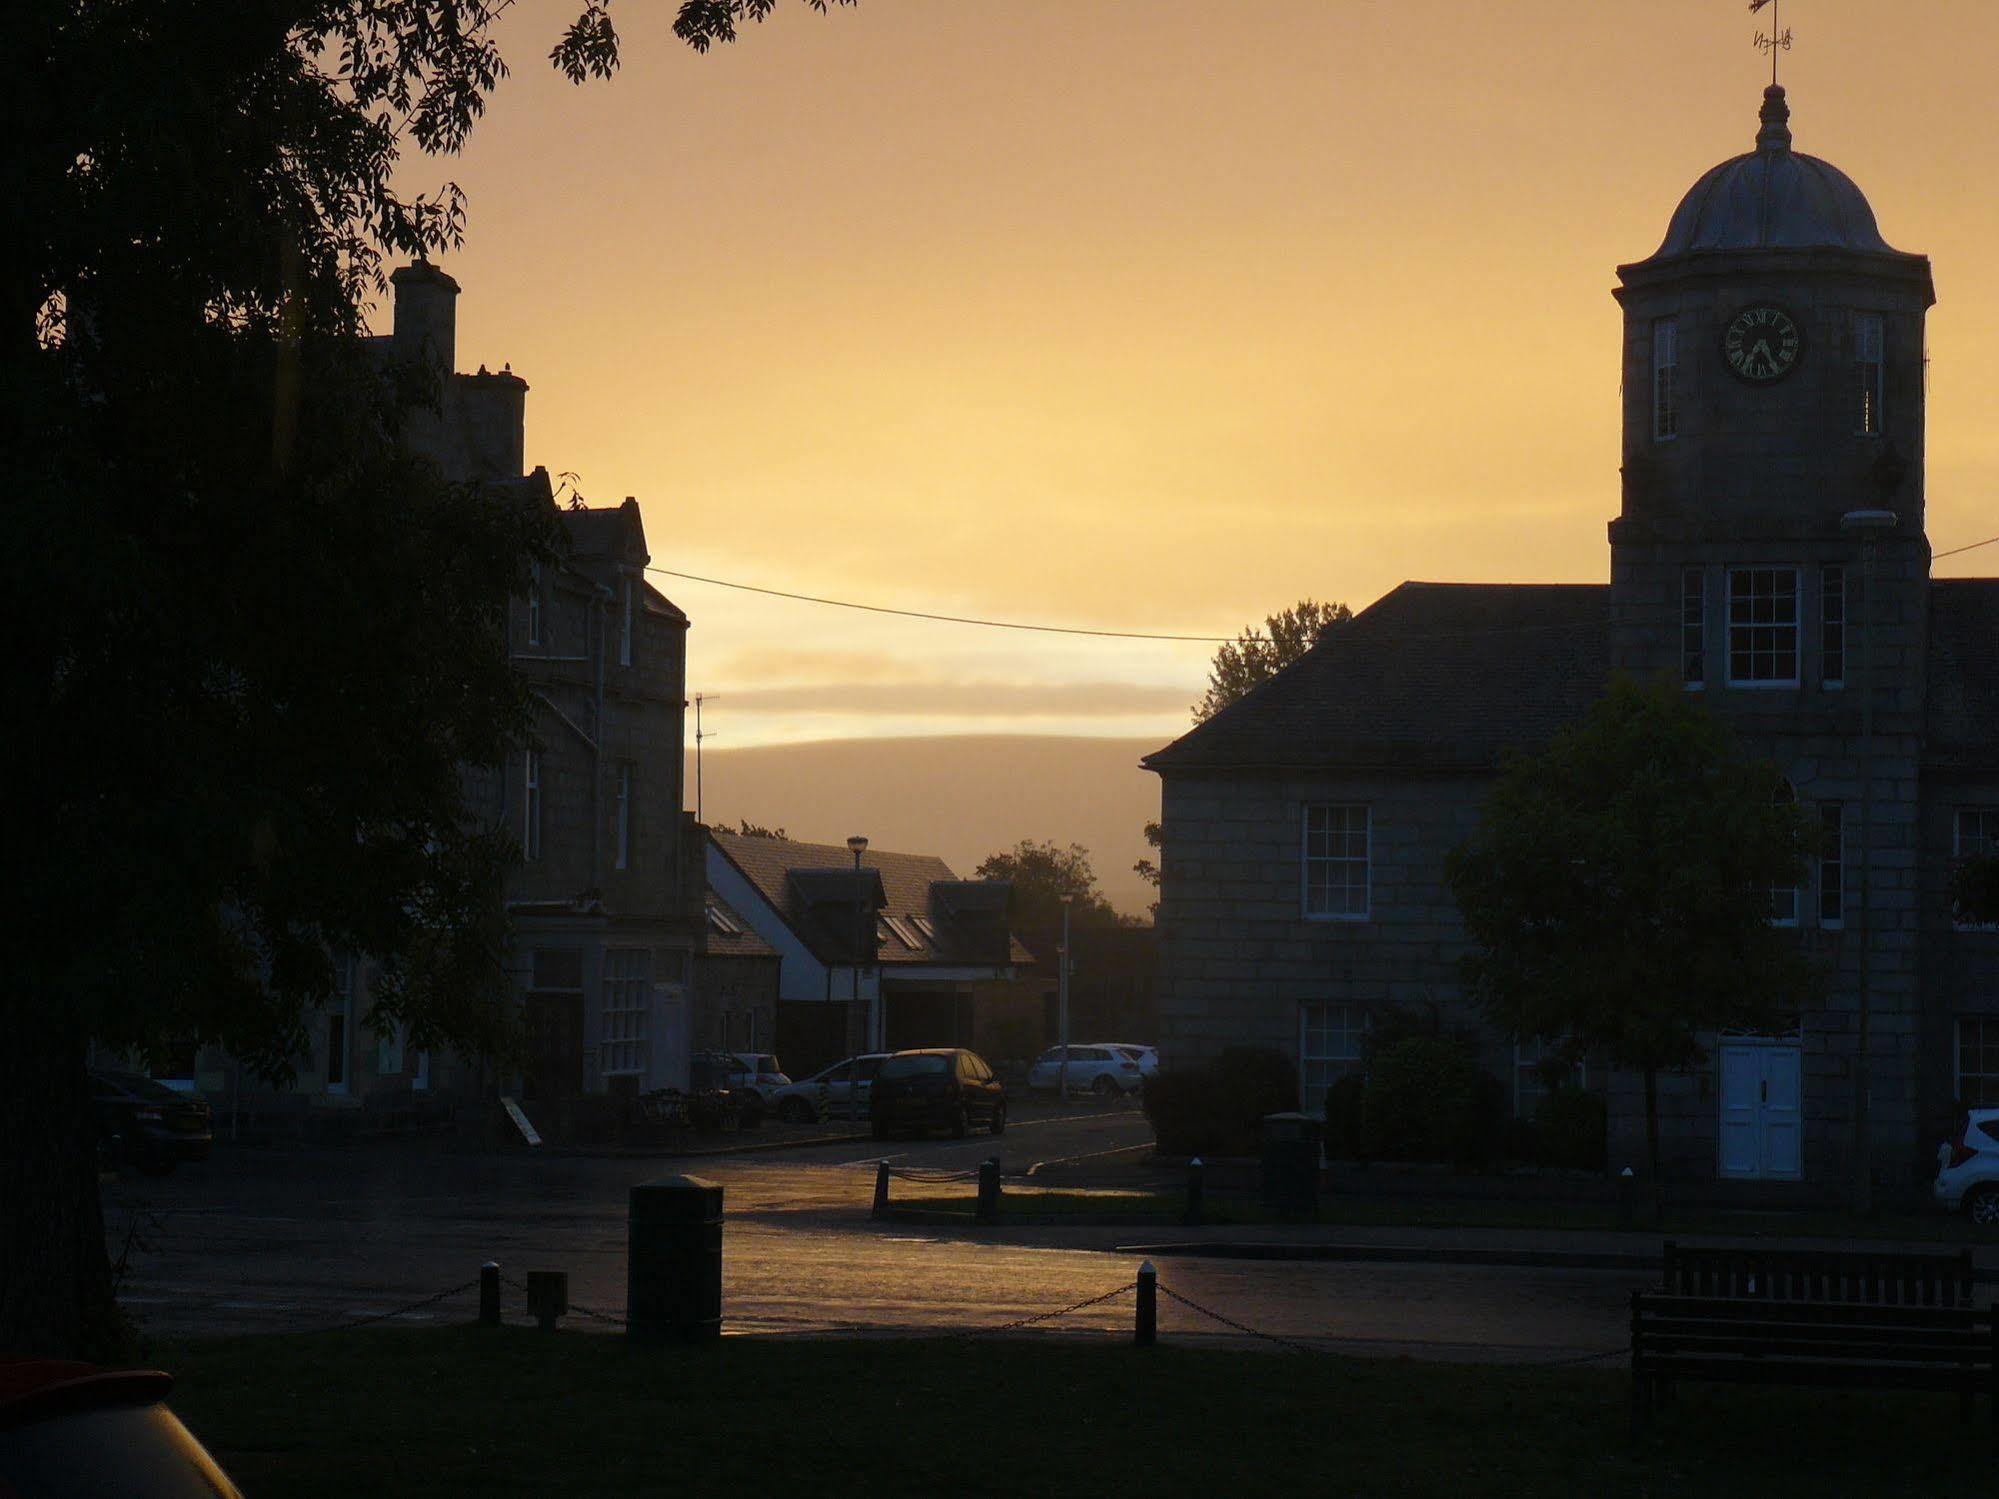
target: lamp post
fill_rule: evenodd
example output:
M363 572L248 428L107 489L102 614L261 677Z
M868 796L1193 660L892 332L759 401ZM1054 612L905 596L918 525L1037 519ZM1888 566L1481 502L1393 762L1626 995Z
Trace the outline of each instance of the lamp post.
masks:
M859 1118L859 1054L868 1048L872 1028L860 1008L860 971L865 942L866 906L861 878L862 858L870 842L867 837L855 834L845 841L852 855L855 877L855 942L851 975L851 1016L847 1031L850 1044L848 1114L850 1121Z
M1883 508L1848 511L1841 519L1842 530L1861 539L1863 581L1860 653L1861 711L1858 924L1859 987L1857 997L1854 1120L1854 1205L1857 1212L1870 1217L1873 1210L1871 1145L1871 930L1870 895L1872 880L1871 816L1874 739L1874 699L1872 683L1872 647L1875 556L1878 538L1898 525L1896 514Z
M1069 1097L1070 1030L1069 990L1070 980L1070 920L1074 897L1072 893L1063 893L1060 897L1062 912L1062 937L1059 949L1058 992L1058 1029L1061 1052L1060 1073L1060 1098L1066 1102Z

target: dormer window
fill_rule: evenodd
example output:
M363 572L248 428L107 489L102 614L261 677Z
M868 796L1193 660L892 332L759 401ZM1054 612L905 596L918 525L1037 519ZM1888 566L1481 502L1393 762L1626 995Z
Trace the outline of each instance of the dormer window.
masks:
M1858 313L1854 322L1855 366L1857 383L1856 432L1863 436L1880 436L1883 431L1884 332L1882 315L1878 313Z
M1654 437L1658 442L1677 438L1677 328L1673 318L1658 318L1652 322L1652 392Z

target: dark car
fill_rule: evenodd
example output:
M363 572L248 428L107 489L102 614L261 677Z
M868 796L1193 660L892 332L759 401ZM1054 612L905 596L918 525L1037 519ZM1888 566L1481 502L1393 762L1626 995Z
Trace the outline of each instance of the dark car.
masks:
M0 1359L0 1494L19 1499L89 1499L112 1494L124 1499L241 1499L240 1491L162 1401L173 1384L169 1375L155 1371L109 1371L69 1361Z
M1007 1107L1004 1087L989 1065L975 1053L966 1049L934 1048L896 1052L883 1062L870 1091L870 1112L874 1137L883 1139L896 1129L947 1128L962 1138L976 1125L984 1125L996 1136L1005 1130Z
M181 1162L207 1159L213 1143L210 1106L140 1074L95 1069L91 1074L93 1105L98 1122L100 1155L108 1164L129 1163L147 1175L165 1175Z

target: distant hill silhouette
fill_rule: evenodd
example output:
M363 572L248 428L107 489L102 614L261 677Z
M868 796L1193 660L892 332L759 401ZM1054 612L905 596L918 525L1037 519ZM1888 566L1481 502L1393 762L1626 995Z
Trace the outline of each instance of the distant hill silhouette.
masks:
M1169 736L1141 739L1007 735L815 741L791 745L705 751L705 816L712 825L732 827L745 818L806 841L838 843L859 832L886 849L937 853L966 878L981 859L1028 839L1083 844L1107 896L1122 911L1145 915L1155 894L1132 870L1133 862L1152 853L1143 840L1143 824L1159 816L1159 779L1137 767L1140 757L1162 746ZM687 802L694 804L694 762L691 750L687 762Z

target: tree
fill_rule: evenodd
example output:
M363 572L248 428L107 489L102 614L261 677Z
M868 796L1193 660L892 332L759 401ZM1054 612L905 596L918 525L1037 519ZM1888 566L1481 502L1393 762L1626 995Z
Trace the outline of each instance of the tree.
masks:
M89 1043L144 1053L217 1040L263 1076L283 1080L303 1046L305 1016L333 994L332 950L368 952L383 971L370 1022L405 1024L416 1047L502 1048L508 1039L499 882L511 851L478 810L479 767L495 765L526 730L526 696L504 653L505 613L553 536L550 519L497 494L448 484L395 440L405 411L437 397L435 374L379 369L363 339L363 299L381 287L384 259L457 246L466 209L455 187L412 197L396 186L402 143L432 155L458 150L506 69L491 33L505 0L340 0L172 5L19 0L0 10L0 86L14 123L0 176L18 230L0 238L0 416L11 495L4 581L15 623L7 664L14 755L8 1041L0 1053L0 1347L23 1353L119 1357L123 1338L106 1259L85 1062ZM606 0L586 0L549 55L570 79L608 76L618 57ZM775 0L688 0L675 30L698 50L769 14Z
M771 828L743 819L739 821L738 833L742 837L783 840L788 839L788 831L783 827Z
M1797 884L1820 834L1772 768L1742 755L1726 726L1675 683L1618 678L1582 723L1563 730L1544 753L1511 763L1493 788L1475 836L1449 855L1445 870L1475 949L1463 960L1467 987L1495 1025L1517 1036L1598 1055L1644 1076L1648 1156L1655 1193L1660 1189L1657 1075L1704 1061L1699 1034L1729 1028L1768 1030L1786 1026L1819 979L1793 934L1771 924L1772 890Z
M1345 603L1320 603L1307 598L1295 606L1265 618L1264 627L1251 626L1242 631L1236 641L1222 644L1215 654L1205 695L1191 710L1196 724L1204 722L1304 655L1329 629L1353 617Z
M1011 880L1014 890L1014 914L1017 924L1033 926L1060 923L1063 894L1071 895L1071 923L1086 926L1120 925L1123 920L1100 891L1085 848L1072 842L1065 850L1052 843L1022 840L1013 850L992 855L979 864L974 872L979 879Z

